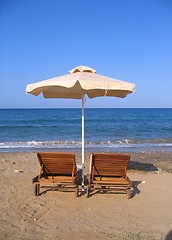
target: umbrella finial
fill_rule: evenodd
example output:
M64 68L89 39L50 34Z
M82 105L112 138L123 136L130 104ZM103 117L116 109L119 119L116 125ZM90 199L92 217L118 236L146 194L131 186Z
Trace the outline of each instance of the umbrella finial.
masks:
M93 69L87 66L78 66L73 69L68 72L70 73L73 74L71 73L81 72L96 73L96 70Z

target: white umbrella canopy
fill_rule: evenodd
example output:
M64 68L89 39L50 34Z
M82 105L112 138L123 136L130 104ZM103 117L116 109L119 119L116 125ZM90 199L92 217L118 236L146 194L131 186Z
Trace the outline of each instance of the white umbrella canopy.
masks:
M63 98L82 99L82 95L85 94L90 98L101 96L111 96L124 98L128 94L133 92L135 88L134 84L133 84L104 76L96 74L94 69L84 66L78 66L70 71L70 74L65 75L53 78L43 81L27 85L26 92L32 94L36 96L42 92L45 98Z
M131 93L136 89L134 84L119 80L96 74L96 70L86 66L79 66L69 71L69 74L56 77L46 80L27 85L26 92L37 96L42 93L45 98L59 98L78 99L82 99L82 185L84 185L84 96L86 95L90 98L98 97L103 96L110 96L122 98L126 97L127 95Z

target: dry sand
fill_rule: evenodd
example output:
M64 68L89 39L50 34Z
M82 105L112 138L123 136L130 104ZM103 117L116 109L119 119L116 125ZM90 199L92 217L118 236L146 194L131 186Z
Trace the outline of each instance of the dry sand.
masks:
M143 239L163 239L168 240L172 239L172 153L148 153L132 154L129 173L128 174L133 182L133 190L132 197L129 201L124 194L103 194L97 193L92 195L88 200L84 194L76 198L73 192L66 193L57 191L49 191L36 198L33 193L33 187L31 179L39 173L39 168L36 153L9 153L7 154L0 154L0 187L1 191L0 198L0 239L16 239L14 240L27 239L77 239L97 239L101 240L112 239L132 239L136 240ZM89 157L89 153L86 156L86 168L85 172L88 173ZM77 160L80 161L80 155L77 153Z

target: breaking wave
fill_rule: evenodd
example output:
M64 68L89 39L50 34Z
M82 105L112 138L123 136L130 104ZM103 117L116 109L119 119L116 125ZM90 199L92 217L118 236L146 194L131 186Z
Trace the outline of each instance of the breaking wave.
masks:
M122 150L120 149L127 151L150 151L167 149L168 147L168 151L172 151L172 141L168 139L167 140L163 139L151 140L153 141L147 140L138 140L125 139L121 140L108 141L90 142L85 142L85 149L88 150L106 151L110 151L115 150L113 151ZM22 142L18 141L20 142L0 142L0 152L13 151L32 151L42 149L47 149L51 150L56 149L72 149L76 151L80 151L82 143L79 141L25 141Z

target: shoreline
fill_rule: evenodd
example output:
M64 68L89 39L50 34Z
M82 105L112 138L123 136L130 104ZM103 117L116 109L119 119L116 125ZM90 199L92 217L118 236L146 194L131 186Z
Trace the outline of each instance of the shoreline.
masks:
M85 152L111 152L140 153L153 152L151 153L158 152L171 152L172 154L172 144L171 140L167 140L163 139L159 140L154 140L150 141L150 140L141 141L126 139L122 140L111 141L97 142L85 142ZM23 153L39 151L52 151L66 151L77 152L77 153L81 151L82 146L80 141L43 141L45 142L37 141L29 141L25 142L1 142L0 145L0 153L4 153L23 152Z
M69 239L84 240L88 239L97 240L112 239L119 240L123 239L127 240L140 239L145 240L149 239L160 240L168 240L167 236L171 233L172 228L171 221L172 217L171 204L172 189L169 185L172 180L172 153L132 153L128 174L133 183L133 188L132 197L129 201L124 194L111 194L95 193L88 200L83 193L76 199L74 192L47 191L38 197L34 197L32 180L39 172L39 164L37 159L36 152L24 153L6 153L0 154L0 187L1 191L0 200L0 229L0 239L27 239L34 240L61 239L65 240ZM86 152L85 157L85 174L88 174L89 168L90 153ZM81 153L76 153L76 158L77 164L81 164Z

